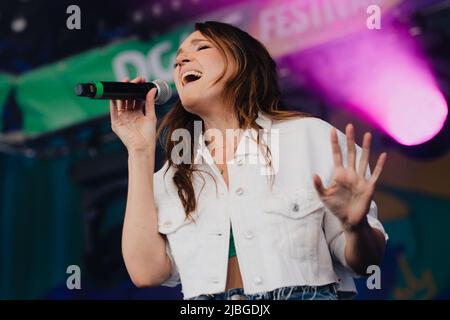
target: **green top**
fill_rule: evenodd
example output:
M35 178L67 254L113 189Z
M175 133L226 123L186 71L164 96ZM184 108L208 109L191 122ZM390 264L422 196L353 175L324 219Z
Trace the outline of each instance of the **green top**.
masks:
M230 226L230 237L229 254L229 258L234 257L232 256L236 256L236 252L234 242L232 229Z

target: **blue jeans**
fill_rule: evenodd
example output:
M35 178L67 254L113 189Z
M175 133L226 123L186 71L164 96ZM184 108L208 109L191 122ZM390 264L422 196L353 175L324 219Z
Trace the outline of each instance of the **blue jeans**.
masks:
M302 286L284 287L276 289L272 291L254 294L244 294L244 290L241 288L236 288L230 289L224 292L213 294L203 294L186 300L337 300L337 292L335 284L328 284L330 285L318 286Z

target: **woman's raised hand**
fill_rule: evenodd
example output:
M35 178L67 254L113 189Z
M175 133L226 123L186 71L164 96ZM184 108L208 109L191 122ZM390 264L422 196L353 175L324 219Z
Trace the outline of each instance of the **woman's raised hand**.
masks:
M334 164L334 171L331 184L328 188L324 187L320 178L317 174L313 176L313 182L321 200L330 211L340 219L345 229L351 230L367 222L366 217L369 211L370 205L375 189L376 183L383 169L387 154L383 153L379 156L374 170L370 178L365 177L366 170L369 162L370 149L371 145L371 134L368 132L364 134L362 153L358 168L355 167L356 159L356 150L353 125L348 124L346 128L348 163L347 169L343 166L342 155L338 141L336 129L334 127L331 132L331 141Z

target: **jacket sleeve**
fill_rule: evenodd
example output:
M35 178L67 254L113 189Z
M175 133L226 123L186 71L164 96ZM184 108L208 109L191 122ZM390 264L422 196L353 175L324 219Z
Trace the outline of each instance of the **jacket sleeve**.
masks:
M158 220L158 226L159 224L159 219L160 211L159 213L160 208L164 209L163 206L159 205L164 197L164 193L166 192L164 180L164 174L167 163L159 171L154 174L154 198L157 212ZM165 250L167 255L170 260L171 264L171 271L170 276L160 286L174 287L181 283L178 268L175 262L170 246L170 244L165 234L161 234L165 241Z
M171 272L169 278L164 281L160 286L175 287L181 283L179 274L178 269L175 263L173 256L171 252L170 246L167 240L168 239L165 239L166 245L166 253L168 256L171 262Z

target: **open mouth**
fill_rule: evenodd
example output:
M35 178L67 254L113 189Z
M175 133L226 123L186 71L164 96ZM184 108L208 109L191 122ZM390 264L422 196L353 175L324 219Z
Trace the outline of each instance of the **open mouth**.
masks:
M182 78L182 82L183 86L196 81L198 80L202 77L202 73L200 71L194 70L190 70L192 71L187 71L183 73Z

